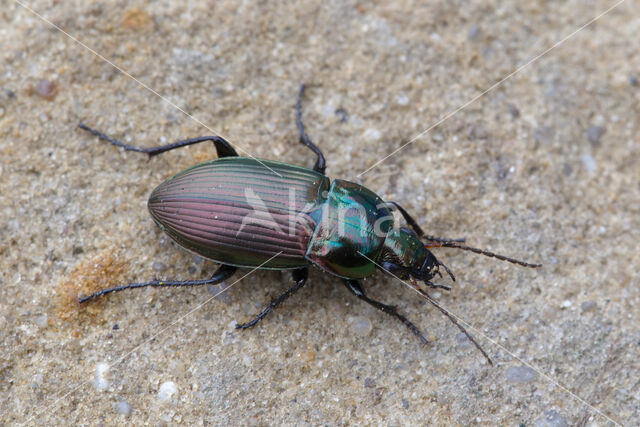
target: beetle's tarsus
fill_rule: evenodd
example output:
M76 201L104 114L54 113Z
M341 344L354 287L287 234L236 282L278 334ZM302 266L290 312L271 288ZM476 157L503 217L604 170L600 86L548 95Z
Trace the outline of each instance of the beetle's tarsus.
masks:
M94 129L90 128L83 123L79 123L78 126L79 128L89 132L95 136L103 140L108 142L113 145L123 148L127 151L131 151L147 153L146 149L141 148L133 146L126 144L103 133Z
M227 279L234 274L237 269L236 267L225 265L221 265L219 269L208 279L195 280L189 281L171 281L155 280L139 283L133 283L105 289L95 292L85 297L78 298L78 302L81 304L88 301L110 293L121 291L128 289L132 289L151 286L156 287L171 287L194 286L217 284Z
M295 285L272 300L268 306L251 321L246 323L239 323L234 327L237 329L246 329L254 326L270 312L288 298L305 285L308 275L308 268L301 268L293 272L296 285Z
M435 284L429 281L426 281L423 283L433 289L441 289L449 291L451 290L451 287L450 287L446 285Z
M397 318L403 323L420 339L423 344L428 344L429 342L415 325L406 318L397 312L397 310L395 306L384 304L367 297L364 290L361 285L357 280L350 279L346 279L343 281L348 290L361 300L384 312Z
M304 127L302 122L301 101L305 88L305 84L301 84L296 104L296 122L299 132L300 142L306 146L310 149L317 155L317 159L315 164L313 170L320 173L324 175L325 174L326 164L325 158L321 150L312 142L308 136L304 131Z
M443 267L450 277L454 282L456 281L455 277L451 271L446 265L439 261L438 260L438 265Z

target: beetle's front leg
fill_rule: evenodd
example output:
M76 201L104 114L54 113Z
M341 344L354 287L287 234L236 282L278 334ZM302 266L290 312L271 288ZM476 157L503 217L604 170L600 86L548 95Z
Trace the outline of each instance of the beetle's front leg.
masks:
M293 271L293 277L297 284L277 297L273 299L267 307L251 321L247 323L242 323L236 324L236 329L246 329L252 327L262 319L271 311L305 285L308 275L308 270L306 267Z
M411 228L418 236L427 240L432 241L444 243L449 242L458 242L460 243L465 242L465 238L456 238L454 239L437 237L428 235L425 235L423 231L412 216L400 205L397 203L392 201L387 203L391 209L397 209L401 214L407 223Z
M396 308L391 305L387 305L374 300L367 297L363 288L357 280L345 279L344 284L355 296L387 314L394 316L407 326L425 345L428 341L414 324L397 312Z

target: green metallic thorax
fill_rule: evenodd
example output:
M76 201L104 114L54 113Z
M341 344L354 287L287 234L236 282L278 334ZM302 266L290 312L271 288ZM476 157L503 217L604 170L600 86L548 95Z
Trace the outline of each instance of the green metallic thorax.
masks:
M393 215L383 200L374 193L358 184L336 179L332 184L322 210L305 256L310 261L330 273L347 278L362 278L374 274L376 267L374 262L380 255L387 234L393 225Z

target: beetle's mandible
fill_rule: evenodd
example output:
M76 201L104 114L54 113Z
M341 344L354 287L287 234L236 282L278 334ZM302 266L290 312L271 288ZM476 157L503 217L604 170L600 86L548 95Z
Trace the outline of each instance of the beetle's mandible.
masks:
M426 288L450 288L432 281L440 272L441 266L455 282L452 272L435 257L429 249L443 247L467 250L527 267L539 266L461 244L463 239L448 239L426 235L407 211L395 202L386 202L373 192L358 184L337 179L332 182L325 174L325 157L304 131L301 115L301 99L305 88L301 85L296 104L296 121L301 142L316 155L315 166L311 169L274 161L240 157L227 141L217 136L197 137L154 148L140 148L125 144L80 123L79 127L116 146L153 156L178 148L207 141L213 142L219 158L190 167L161 183L151 194L148 201L148 209L156 224L178 244L188 250L221 265L209 279L186 281L153 281L128 284L102 290L80 298L80 303L117 291L143 287L194 286L220 283L235 273L238 268L258 268L276 270L292 269L295 285L277 297L250 322L235 325L242 329L252 327L282 302L305 285L310 263L340 278L349 291L358 298L401 321L426 345L426 340L417 327L397 311L395 307L369 298L359 280L372 275L379 269L383 269L408 283L455 324L491 363L487 354L459 323L427 293ZM409 227L399 227L392 216L397 209Z

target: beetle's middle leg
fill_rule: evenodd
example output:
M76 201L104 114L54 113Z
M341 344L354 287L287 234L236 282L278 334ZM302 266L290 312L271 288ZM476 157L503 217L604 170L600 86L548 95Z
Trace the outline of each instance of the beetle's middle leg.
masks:
M441 243L450 242L458 242L460 243L465 242L465 238L456 238L454 239L437 237L428 235L425 235L423 231L412 216L400 205L398 203L391 201L386 204L393 209L397 209L401 214L407 223L416 234L420 237L430 241L441 242Z
M301 105L301 99L304 92L305 86L304 84L301 84L296 104L296 121L299 132L300 138L300 142L306 146L310 149L317 155L317 159L315 164L313 170L320 173L324 175L326 167L325 157L321 151L310 139L304 131L302 120Z
M254 326L270 312L280 304L305 285L308 275L308 270L307 267L299 269L293 271L293 277L296 282L294 286L272 300L268 306L251 321L247 323L242 323L236 324L236 329L246 329Z
M428 341L414 324L397 312L396 308L391 305L387 305L374 300L366 296L365 292L361 285L357 280L349 279L345 279L344 284L355 296L387 314L391 315L397 318L409 328L425 345Z
M88 127L82 123L78 123L78 127L91 133L99 138L108 142L113 145L124 148L127 151L132 151L145 153L150 157L175 149L203 142L209 141L213 142L219 158L225 157L238 156L237 152L231 146L224 138L217 136L209 136L199 137L182 140L161 146L148 148L141 148L126 144L103 133Z

